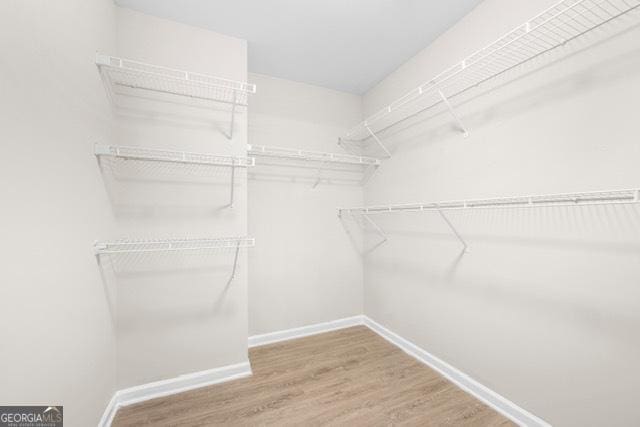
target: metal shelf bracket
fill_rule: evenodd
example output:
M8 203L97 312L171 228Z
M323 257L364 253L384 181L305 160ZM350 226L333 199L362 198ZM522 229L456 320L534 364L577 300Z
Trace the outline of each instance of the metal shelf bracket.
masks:
M322 180L322 173L325 167L325 162L322 162L320 166L317 171L316 179L312 187L314 190Z
M231 111L231 116L229 134L227 135L227 139L231 140L233 138L233 134L235 121L235 114L237 102L237 92L235 89L233 92L233 99Z
M373 228L376 232L382 239L382 240L379 244L386 242L388 240L388 236L386 234L381 228L381 227L376 224L368 215L364 214L362 214L362 216Z
M363 186L368 182L378 169L380 165L378 164L374 164L367 167L364 173L363 179L361 181L361 185Z
M366 222L369 223L376 233L380 236L382 240L374 246L376 247L384 243L388 240L388 237L381 227L376 224L369 216L364 213L360 214ZM366 232L366 225L356 220L355 219L355 213L350 211L351 218L354 219L354 222L359 225L362 230ZM343 213L340 209L338 212L338 218L343 219Z
M226 286L229 286L234 279L236 275L238 259L240 247L240 246L239 242L236 246L234 258L234 262L231 274L227 282Z
M441 209L437 211L455 236L460 242L463 246L463 251L465 252L469 252L468 248L468 244L466 242L461 236L455 227Z
M231 169L230 174L231 172L230 183L230 201L228 206L229 208L233 208L234 202L234 197L235 177L235 171L236 167L235 164L235 160L236 159L232 160Z
M371 136L376 142L386 155L387 159L392 157L390 152L378 137L370 128L368 124L363 125L365 128Z
M461 131L462 131L465 138L469 136L469 133L467 129L464 125L457 113L456 113L448 99L440 89L438 89L438 92L443 101L450 113L453 117Z

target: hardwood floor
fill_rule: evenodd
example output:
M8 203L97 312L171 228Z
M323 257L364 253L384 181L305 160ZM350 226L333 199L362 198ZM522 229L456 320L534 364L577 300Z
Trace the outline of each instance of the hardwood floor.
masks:
M250 349L250 356L253 372L251 377L152 400L121 408L116 416L113 426L139 426L280 425L316 426L325 425L339 426L344 425L382 426L395 425L444 426L513 426L513 423L461 390L434 371L412 358L364 326L358 326L333 332Z

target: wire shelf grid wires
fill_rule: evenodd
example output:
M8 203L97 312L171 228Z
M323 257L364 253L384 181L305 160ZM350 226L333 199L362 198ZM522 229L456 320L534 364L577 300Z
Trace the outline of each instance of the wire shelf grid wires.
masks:
M380 160L375 158L355 155L315 151L256 145L248 145L248 155L256 159L256 165L260 167L260 172L250 174L251 179L308 183L315 189L321 183L332 185L364 186L380 167Z
M226 167L249 167L254 166L256 160L246 157L239 157L215 155L211 154L177 151L126 146L110 146L96 145L95 150L96 155L101 156L111 156L125 159L154 161L204 165Z
M425 203L403 204L348 208L339 208L339 216L346 213L357 214L364 214L389 213L407 211L437 211L467 209L490 208L524 208L539 207L596 205L640 203L640 189L632 189L628 190L617 190L560 194L479 199Z
M113 95L119 93L119 88L138 89L208 101L222 102L237 105L246 106L248 102L248 95L256 92L256 85L198 73L174 69L111 56L99 54L96 57L96 61L109 95L113 101Z
M247 237L228 237L230 238L200 239L165 239L143 240L124 240L97 242L94 245L95 255L140 253L160 252L191 251L234 250L240 248L249 248L255 246L255 239Z
M262 157L278 159L288 159L292 160L325 163L332 163L353 165L362 166L380 166L380 160L376 158L346 154L332 153L315 151L291 149L278 147L255 145L248 145L248 155L255 157Z
M118 180L149 181L160 181L204 183L228 185L231 175L239 179L243 179L245 170L255 165L255 160L247 157L224 156L200 153L153 149L138 147L95 145L95 153L102 167Z
M375 133L380 132L422 111L427 110L487 81L561 46L619 17L637 9L640 5L640 0L562 0L525 23L519 26L496 41L470 55L425 83L419 86L372 115L349 131L341 140L348 142L361 142L375 137Z
M245 237L229 237L212 239L121 240L106 242L95 242L94 251L100 265L104 267L109 266L116 275L146 274L150 273L157 274L163 271L176 272L180 270L190 270L224 277L228 285L237 276L240 249L253 247L255 243L253 238Z

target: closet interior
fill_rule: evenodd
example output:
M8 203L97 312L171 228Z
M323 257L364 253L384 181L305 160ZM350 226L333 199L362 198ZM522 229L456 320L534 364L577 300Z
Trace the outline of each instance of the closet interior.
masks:
M34 302L29 316L25 304L13 302L3 318L8 327L2 405L60 405L68 425L133 425L633 425L640 422L634 403L640 371L637 366L639 311L640 173L635 129L640 103L640 0L474 0L427 6L452 14L438 32L362 90L347 91L328 85L263 72L266 68L295 64L301 75L314 75L306 59L340 43L328 33L322 44L309 35L309 51L287 51L287 65L251 53L277 40L240 35L240 19L187 15L189 8L230 13L231 5L122 0L27 2L2 6L5 60L0 78L5 83L7 147L8 217L6 235L10 248L5 300ZM325 5L335 29L339 33L353 6ZM351 73L349 58L335 57L321 72ZM248 21L276 19L254 1ZM278 19L283 28L304 17L282 8ZM364 56L377 47L369 44L356 52L367 67L382 67ZM418 25L401 14L391 32ZM359 20L352 29L354 39L365 28ZM391 55L381 40L378 56ZM404 14L416 10L395 4Z

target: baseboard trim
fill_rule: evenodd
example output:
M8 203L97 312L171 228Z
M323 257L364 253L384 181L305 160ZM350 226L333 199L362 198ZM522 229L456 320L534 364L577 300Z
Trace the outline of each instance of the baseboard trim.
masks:
M319 323L296 328L258 335L250 336L248 340L248 344L249 348L290 340L345 328L364 324L364 316L360 315L327 322Z
M522 426L539 427L551 427L551 425L538 417L525 410L509 400L478 382L466 374L388 329L366 316L363 316L364 324L370 329L411 356L435 370L462 389L514 422Z
M114 393L106 407L101 418L99 422L98 427L109 427L112 423L119 406L117 404L117 393Z
M149 383L117 391L109 403L100 421L99 427L106 427L110 426L118 409L122 407L152 399L229 381L247 377L252 374L250 363L248 362L225 366L218 368L186 374L173 378Z
M552 427L548 423L483 385L466 374L388 329L365 315L360 315L347 318L249 337L248 346L254 347L318 334L360 325L366 326L371 330L419 361L435 370L465 391L519 425L534 427ZM118 408L151 399L250 376L252 372L249 361L239 364L182 375L178 377L146 384L117 391L109 402L99 423L99 427L110 427Z

